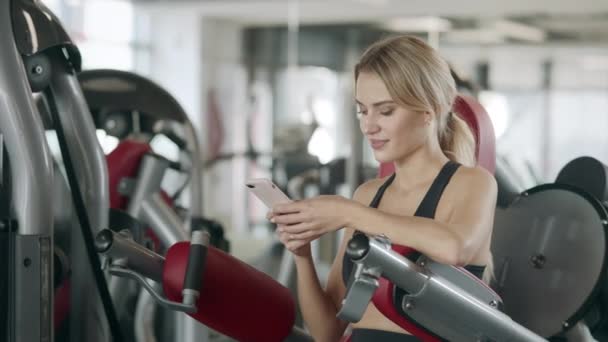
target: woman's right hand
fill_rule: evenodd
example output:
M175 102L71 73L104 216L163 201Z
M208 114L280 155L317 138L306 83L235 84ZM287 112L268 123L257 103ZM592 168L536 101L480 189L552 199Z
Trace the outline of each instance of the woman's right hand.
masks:
M297 257L307 257L311 256L310 243L299 240L291 239L291 234L287 233L284 228L284 225L277 225L276 232L282 244ZM266 216L267 220L271 220L275 215L272 211L269 211Z
M299 240L291 239L291 234L286 232L283 225L278 225L276 231L279 237L279 239L283 245L297 257L307 257L311 256L310 242L306 242Z

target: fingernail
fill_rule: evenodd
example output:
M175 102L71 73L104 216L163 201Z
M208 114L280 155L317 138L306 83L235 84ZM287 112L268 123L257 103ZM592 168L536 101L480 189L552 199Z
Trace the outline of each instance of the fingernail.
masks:
M275 223L275 218L271 218L270 221L273 223Z

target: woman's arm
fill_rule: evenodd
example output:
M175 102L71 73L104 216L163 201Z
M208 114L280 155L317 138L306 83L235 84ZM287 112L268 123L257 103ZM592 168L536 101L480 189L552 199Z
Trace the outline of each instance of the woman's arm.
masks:
M336 316L341 307L341 303L345 295L346 290L342 278L343 257L347 243L353 235L353 229L345 228L345 233L339 249L330 269L328 280L324 291L321 286L310 254L298 255L294 256L297 270L298 286L298 299L304 320L315 341L330 342L339 341L349 323L339 320ZM353 196L353 200L359 203L367 201L370 193L362 190L360 186Z
M432 219L417 217L396 215L360 205L348 215L346 225L371 235L385 234L393 243L409 246L438 262L455 265L464 265L469 264L487 240L492 230L496 200L497 187L494 178L484 170L478 168L464 169L454 177L455 192L458 196L452 196L451 210L447 222L442 222Z
M295 249L315 239L324 234L347 226L364 232L371 235L383 234L389 237L393 243L409 246L441 263L460 265L468 264L488 239L492 230L497 191L495 179L484 169L462 167L454 176L442 198L447 201L449 217L443 221L431 219L391 214L366 206L362 203L345 199L339 196L321 196L311 199L278 205L273 210L276 216L272 218L273 222L283 225L281 228L286 236L286 244L288 248Z
M345 243L352 233L344 237L341 248L334 261L330 270L327 286L325 290L322 288L315 269L311 256L296 256L295 260L297 272L298 299L305 324L315 341L324 342L333 342L338 341L343 334L348 324L349 323L340 320L336 317L341 305L341 301L344 296L345 291L341 276L342 261L340 256L344 253Z

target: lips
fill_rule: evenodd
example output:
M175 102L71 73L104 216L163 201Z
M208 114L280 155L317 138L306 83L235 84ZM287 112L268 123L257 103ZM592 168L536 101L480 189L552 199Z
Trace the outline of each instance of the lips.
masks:
M382 140L374 139L370 139L370 144L373 149L378 150L376 149L380 149L389 141L387 140Z

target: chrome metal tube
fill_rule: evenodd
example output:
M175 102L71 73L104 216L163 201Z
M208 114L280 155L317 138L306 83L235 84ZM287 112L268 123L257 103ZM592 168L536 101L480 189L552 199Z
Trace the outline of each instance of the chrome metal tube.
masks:
M146 291L141 290L137 302L135 311L134 324L135 337L137 342L156 342L157 340L154 331L154 318L157 306L152 296ZM150 283L154 288L160 291L161 289L161 285L156 283Z
M4 0L0 2L0 39L2 46L0 53L0 132L4 137L9 156L12 179L13 210L19 225L18 230L20 235L40 235L51 236L53 231L52 190L53 170L51 154L47 144L43 126L37 109L34 103L21 56L18 54L11 25L11 1Z
M203 168L202 161L203 157L199 142L197 138L196 132L190 121L185 122L186 139L191 153L191 157L192 169L189 171L193 174L190 179L190 193L191 197L189 217L197 217L202 216L203 209L202 196L202 186Z
M95 125L76 76L69 69L62 72L60 68L64 67L65 61L52 59L53 72L50 85L53 90L58 112L76 174L94 234L107 227L109 216L109 178L105 155L97 138Z
M145 277L153 280L162 283L162 278L164 261L163 257L144 247L121 233L116 233L107 229L97 235L95 243L98 252L108 256L116 260L121 259L124 264L120 265L138 273Z
M139 169L135 186L132 195L131 193L127 212L133 217L138 218L142 217L140 212L142 208L142 204L148 196L161 190L161 183L166 171L169 166L169 161L159 156L147 154L143 157Z
M434 333L450 340L469 340L473 338L480 338L500 342L530 341L537 342L546 340L512 320L511 318L488 303L483 302L444 277L431 273L426 274L424 269L392 250L387 242L382 239L370 239L367 246L363 237L352 244L358 248L350 248L351 255L354 250L363 252L354 260L358 263L362 263L367 267L378 268L383 276L392 282L398 287L408 292L411 300L413 310L410 314L418 323L430 327Z
M379 267L382 271L382 275L404 286L401 288L410 293L416 293L420 291L428 281L429 277L424 273L423 269L408 259L394 252L391 248L390 242L375 238L370 239L365 236L361 235L361 242L366 243L361 248L362 255L359 260L355 260L355 262L364 264L368 268ZM351 242L347 248L348 252L354 253ZM356 236L350 241L353 241L360 236Z
M182 222L175 212L167 205L158 193L150 195L141 203L141 219L152 227L154 231L165 246L170 246L180 241L187 241L189 238Z
M53 271L52 263L53 253L53 205L52 194L53 168L51 155L47 144L41 119L33 100L22 59L17 49L12 24L12 1L0 0L0 40L2 44L0 51L0 133L4 137L10 163L10 172L12 179L12 214L18 222L18 229L14 241L14 253L10 259L12 263L9 267L13 274L9 274L11 293L9 297L9 318L11 335L7 339L17 341L52 341L53 337L52 315L53 311L52 279Z

